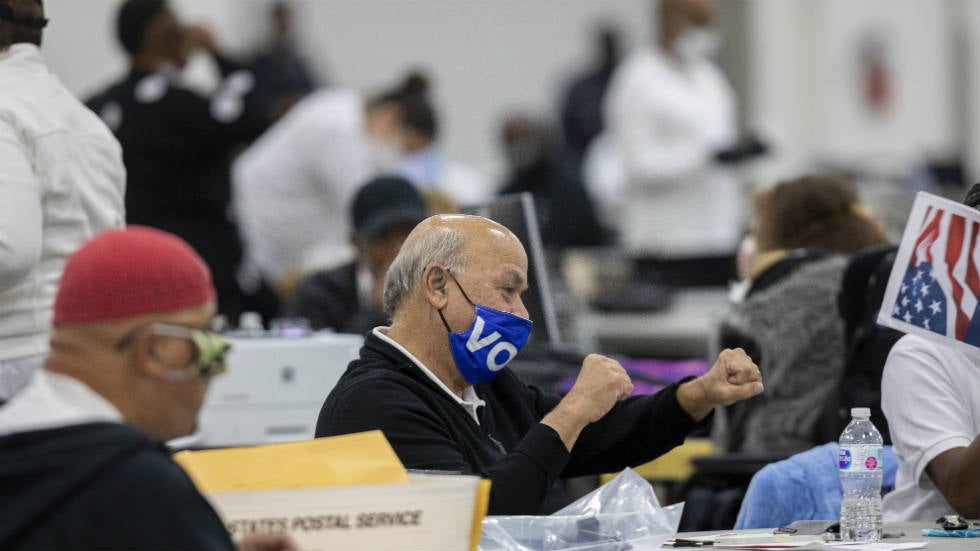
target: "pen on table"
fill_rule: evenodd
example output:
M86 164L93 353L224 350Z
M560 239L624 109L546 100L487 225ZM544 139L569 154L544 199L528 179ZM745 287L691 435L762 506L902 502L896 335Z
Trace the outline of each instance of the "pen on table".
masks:
M672 540L668 540L664 545L666 547L697 547L710 546L715 542L711 541L696 540L684 539L676 539Z

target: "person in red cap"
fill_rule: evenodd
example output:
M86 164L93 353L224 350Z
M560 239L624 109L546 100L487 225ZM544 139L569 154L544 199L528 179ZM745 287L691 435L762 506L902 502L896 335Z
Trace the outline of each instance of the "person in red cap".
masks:
M172 458L162 442L192 433L211 378L225 370L224 355L230 346L219 336L206 330L215 311L215 292L207 266L188 244L172 234L149 228L135 226L99 233L68 259L55 300L50 352L29 385L0 411L0 525L0 549L135 549L140 548L235 549L222 521ZM294 547L285 536L265 535L242 541L243 547L269 549Z

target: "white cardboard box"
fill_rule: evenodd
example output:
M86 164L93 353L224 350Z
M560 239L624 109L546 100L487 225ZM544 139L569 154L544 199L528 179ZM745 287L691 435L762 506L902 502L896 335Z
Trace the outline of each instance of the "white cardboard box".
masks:
M400 549L453 550L476 549L489 494L489 482L476 476L412 474L410 484L393 484L274 490L252 490L214 493L207 496L236 540L252 532L286 531L295 539L302 549Z

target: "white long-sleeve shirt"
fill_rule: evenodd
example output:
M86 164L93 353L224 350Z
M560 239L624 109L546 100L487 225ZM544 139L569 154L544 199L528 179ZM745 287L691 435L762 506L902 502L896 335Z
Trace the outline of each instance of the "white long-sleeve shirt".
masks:
M31 44L16 44L0 53L0 360L46 353L52 305L66 258L96 232L124 224L125 171L119 144L99 118L78 101L46 67L38 48Z
M735 252L741 229L742 198L736 182L728 170L713 164L713 153L732 145L736 137L734 94L719 70L708 59L684 60L665 53L660 48L646 47L635 51L622 62L612 78L605 102L607 131L626 180L620 229L626 248L633 252L681 256Z
M323 264L339 264L351 258L349 208L353 195L372 173L371 151L364 129L364 103L354 92L330 89L313 93L295 106L235 161L232 171L236 211L245 243L247 258L257 266L267 280L272 282L301 267L315 254L324 259Z

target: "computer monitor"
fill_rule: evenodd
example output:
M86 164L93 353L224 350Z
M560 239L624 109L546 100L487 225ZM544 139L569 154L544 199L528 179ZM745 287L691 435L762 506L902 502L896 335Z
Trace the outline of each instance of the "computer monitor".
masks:
M504 195L484 204L465 208L463 212L489 218L507 227L518 237L524 246L528 256L528 269L529 287L522 297L530 317L534 324L529 343L557 348L562 344L549 282L546 259L540 233L532 194L528 192Z

